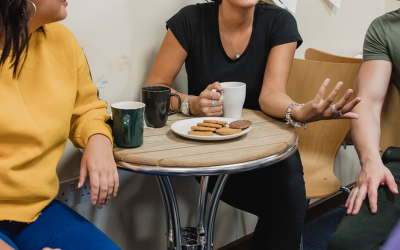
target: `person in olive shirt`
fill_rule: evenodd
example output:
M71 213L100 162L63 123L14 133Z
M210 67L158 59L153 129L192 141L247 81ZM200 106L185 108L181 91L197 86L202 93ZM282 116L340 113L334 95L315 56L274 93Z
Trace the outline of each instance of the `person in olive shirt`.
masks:
M364 100L354 110L359 116L359 120L352 120L352 136L360 161L362 169L357 179L356 185L352 191L346 203L347 213L339 225L337 230L331 238L328 249L332 250L355 249L379 249L383 244L400 218L400 197L398 193L398 186L400 182L400 148L392 148L389 159L383 164L379 152L380 130L380 114L390 79L400 88L400 9L387 13L373 21L367 32L364 43L363 63L359 75L359 87L358 96Z

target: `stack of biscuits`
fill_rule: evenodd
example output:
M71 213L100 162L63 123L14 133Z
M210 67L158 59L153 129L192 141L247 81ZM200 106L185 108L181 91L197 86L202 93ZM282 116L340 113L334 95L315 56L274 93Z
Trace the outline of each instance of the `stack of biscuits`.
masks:
M232 122L229 124L229 128L225 126L229 123L225 121L211 120L204 120L203 123L197 123L197 126L192 126L191 129L193 130L188 132L189 135L202 136L213 136L215 132L216 133L222 135L231 135L240 133L243 129L250 127L252 124L252 122L247 120L240 120Z

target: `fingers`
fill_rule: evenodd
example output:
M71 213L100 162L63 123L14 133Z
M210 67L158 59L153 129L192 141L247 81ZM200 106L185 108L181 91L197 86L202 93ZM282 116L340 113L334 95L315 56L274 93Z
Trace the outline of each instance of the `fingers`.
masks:
M314 100L315 101L317 102L315 103L319 103L322 99L324 95L326 88L330 82L330 80L328 77L323 83L318 92Z
M338 110L342 110L350 98L353 92L353 90L352 89L348 89L344 95L342 97L336 104L335 102L335 109Z
M351 213L352 215L356 215L359 211L362 204L366 196L367 192L367 187L364 185L360 187L357 193L354 198L353 207Z
M351 192L348 199L346 203L347 211L346 213L349 214L351 214L352 210L353 210L355 198L357 195L359 189L357 185Z
M86 164L86 162L82 161L81 164L79 180L78 186L79 190L83 185L85 183L87 176L87 172L88 172Z
M107 205L108 202L113 194L115 182L114 181L114 175L112 174L110 174L106 177L108 177L107 181L108 185L108 189L106 199L104 204Z
M343 82L338 82L334 89L332 91L323 103L322 106L324 110L330 107L331 103L332 104L341 88L343 86ZM337 109L339 108L335 107L336 110L339 110Z
M211 101L212 100L220 100L221 96L221 93L213 91L213 92L210 90L207 89L201 93L199 97L203 99L207 99Z
M119 189L119 177L117 169L114 173L114 188L113 197L116 197Z
M108 181L107 176L106 174L102 174L101 176L100 174L100 183L98 199L98 203L97 207L101 209L102 207L106 202L106 200L108 196L108 190L109 192L108 185Z
M222 100L218 100L214 99L215 100L207 99L201 99L200 102L201 106L204 107L213 107L211 102L216 101L216 106L213 106L215 107L219 107L223 105L223 101Z
M90 177L91 193L91 203L92 205L96 205L98 201L99 190L100 186L99 175L98 173L93 173L93 172L88 176Z
M218 91L223 91L223 89L219 82L214 82L214 83L207 86L206 90L210 91L210 93L212 89L216 89Z
M371 186L373 185L369 185L368 188L368 196L369 202L371 213L375 214L377 211L377 200L378 196L377 192L377 188Z
M393 176L391 173L385 173L385 175L386 183L391 192L395 194L398 194L398 188Z
M342 114L345 114L353 110L354 107L360 103L361 99L362 98L356 98L350 102L343 107L340 111ZM336 104L335 107L336 109ZM358 114L357 117L358 119Z
M217 117L222 116L223 112L224 111L217 111L219 112L208 113L207 115L210 117Z

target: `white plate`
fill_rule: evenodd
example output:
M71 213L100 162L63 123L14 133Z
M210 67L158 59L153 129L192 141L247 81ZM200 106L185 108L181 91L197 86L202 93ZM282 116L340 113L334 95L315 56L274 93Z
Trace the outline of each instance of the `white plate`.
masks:
M234 138L239 137L247 133L251 130L251 125L249 128L243 129L241 133L230 135L221 135L214 133L214 136L201 136L189 135L188 132L191 131L191 127L193 126L197 126L197 123L203 123L204 120L215 120L224 121L228 122L228 124L232 122L237 120L237 119L218 117L202 117L198 118L195 118L182 120L176 122L171 125L171 129L176 133L184 137L197 140L203 140L212 141L225 140Z

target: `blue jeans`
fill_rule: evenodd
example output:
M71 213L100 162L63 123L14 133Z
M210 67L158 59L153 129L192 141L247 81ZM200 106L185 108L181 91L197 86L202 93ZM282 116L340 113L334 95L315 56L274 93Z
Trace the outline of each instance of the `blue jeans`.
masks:
M41 250L45 247L56 248L60 248L64 250L120 250L120 248L116 245L103 233L92 224L67 206L57 201L53 201L44 209L38 219L32 223L26 223L11 221L0 221L0 238L12 247L18 250Z

